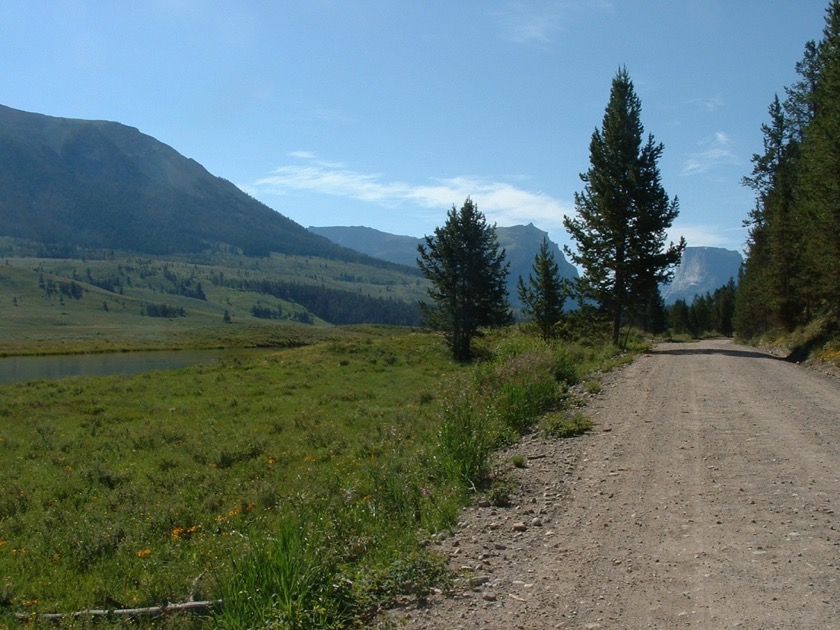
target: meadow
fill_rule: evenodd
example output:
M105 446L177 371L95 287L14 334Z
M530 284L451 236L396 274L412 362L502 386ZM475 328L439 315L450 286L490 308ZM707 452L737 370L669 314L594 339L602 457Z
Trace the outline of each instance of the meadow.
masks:
M170 627L348 627L369 622L379 608L401 596L419 596L433 586L446 586L448 575L442 560L429 554L422 541L452 529L462 506L478 492L491 492L505 471L492 466L491 452L537 426L560 437L585 430L589 423L575 412L569 386L597 367L616 361L615 349L545 344L515 329L481 340L482 359L470 367L452 363L440 336L406 328L334 328L327 339L310 339L306 345L234 357L224 363L141 375L40 381L0 386L0 464L4 481L0 509L0 615L42 620L52 613L154 606L193 601L216 602L199 613L170 615L153 623ZM51 622L67 628L101 624L84 615Z

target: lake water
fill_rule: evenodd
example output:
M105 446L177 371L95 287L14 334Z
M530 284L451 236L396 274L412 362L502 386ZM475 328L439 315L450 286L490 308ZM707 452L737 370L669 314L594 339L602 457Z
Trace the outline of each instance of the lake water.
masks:
M223 350L187 350L183 351L154 351L73 355L28 356L18 357L0 357L0 383L10 383L41 379L56 379L74 376L100 376L118 374L128 375L157 370L177 369L196 364L217 362L230 352Z

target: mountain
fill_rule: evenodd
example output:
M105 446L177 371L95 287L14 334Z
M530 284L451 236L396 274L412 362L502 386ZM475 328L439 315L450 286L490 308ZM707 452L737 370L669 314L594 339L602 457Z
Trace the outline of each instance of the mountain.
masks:
M348 227L333 226L329 227L309 227L310 231L327 238L338 244L377 258L405 265L415 266L418 255L417 246L424 242L422 238L390 234L366 227L352 226ZM506 258L510 265L508 280L508 291L512 305L520 306L516 285L520 276L526 279L532 272L533 263L543 239L548 239L547 233L530 224L508 227L496 227L499 245L506 250ZM559 247L549 239L550 248L556 260L562 277L575 279L578 275L577 269L567 261Z
M129 126L114 122L51 117L0 106L0 236L8 236L48 244L56 248L114 249L162 255L231 247L249 255L264 256L271 252L305 255L370 263L374 262L316 235L244 193L227 180L212 175L197 162L182 155L169 146Z
M417 247L424 240L416 237L391 234L367 227L357 226L341 227L337 226L327 227L317 227L309 226L309 231L326 238L339 245L379 259L407 266L416 267L418 254Z
M731 277L737 281L740 268L743 261L741 254L736 251L711 247L687 247L682 256L680 264L676 269L672 282L661 287L662 296L667 306L681 299L690 303L696 295L703 295L707 292L711 293L726 284Z

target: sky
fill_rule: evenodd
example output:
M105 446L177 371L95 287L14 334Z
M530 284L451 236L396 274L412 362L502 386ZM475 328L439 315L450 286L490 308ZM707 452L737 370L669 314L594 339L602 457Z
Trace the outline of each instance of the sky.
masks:
M602 122L613 78L621 66L627 69L641 103L644 131L665 146L659 165L665 192L679 199L680 214L668 236L685 237L689 245L743 250L747 232L741 224L754 204L754 194L740 183L752 170L751 157L762 150L761 127L773 98L797 80L795 69L807 41L821 39L827 0L13 0L0 2L0 104L58 117L118 121L151 135L303 226L361 225L396 234L422 236L444 224L447 211L470 196L490 223L505 226L533 223L558 244L574 246L563 226L563 216L574 214L574 195L584 189L579 175L589 169L589 141Z

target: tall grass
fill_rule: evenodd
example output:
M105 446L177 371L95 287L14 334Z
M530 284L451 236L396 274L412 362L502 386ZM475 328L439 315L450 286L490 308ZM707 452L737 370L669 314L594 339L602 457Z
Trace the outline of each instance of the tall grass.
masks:
M341 600L335 596L340 587L334 584L335 570L326 557L327 553L313 523L306 523L301 518L291 515L278 522L268 538L253 533L249 538L248 550L244 556L231 558L232 577L222 585L220 593L223 604L215 620L219 627L231 630L249 630L256 627L265 628L275 627L299 630L328 627L347 620L347 614L337 605Z

